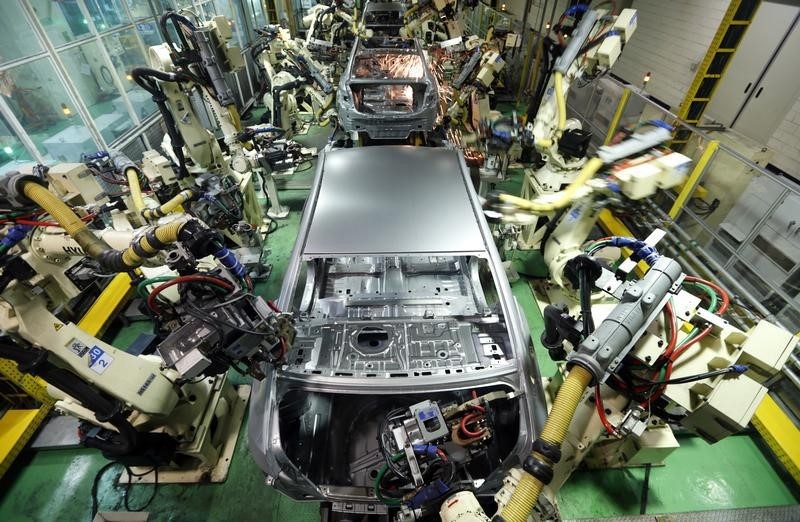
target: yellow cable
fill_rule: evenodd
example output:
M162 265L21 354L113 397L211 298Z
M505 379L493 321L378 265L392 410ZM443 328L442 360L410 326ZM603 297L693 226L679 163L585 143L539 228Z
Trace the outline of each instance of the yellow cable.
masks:
M79 245L88 256L96 259L102 252L111 249L105 242L98 238L74 212L62 201L46 188L34 182L28 181L23 184L23 194L52 216Z
M138 214L145 210L145 204L139 182L138 172L136 168L129 167L125 171L127 178L133 205L136 212Z
M533 212L550 212L564 207L568 205L573 201L575 193L598 172L604 163L600 158L592 158L585 163L580 173L570 185L560 192L556 193L557 198L551 201L543 202L538 199L531 201L519 197L508 194L500 194L499 198L503 202L512 204L523 210Z
M592 383L592 375L588 370L576 365L571 370L559 390L550 413L540 434L540 438L546 442L560 447L564 440L576 409L585 390ZM515 489L509 501L499 514L505 522L526 522L528 517L535 507L539 496L544 486L541 481L526 472Z
M195 194L192 189L185 189L159 207L154 209L146 209L142 212L142 216L146 219L150 220L159 218L173 212L178 209L178 207L191 200Z
M63 202L46 188L32 181L25 181L21 189L25 195L52 216L60 225L81 247L85 254L95 259L100 259L104 253L115 251L109 245L95 235L77 215ZM179 233L186 222L180 221L157 227L154 231L156 239L163 244L169 244L177 242ZM136 268L143 263L144 259L135 252L132 247L128 247L122 254L122 262L128 268ZM158 250L147 241L146 234L134 241L148 254L155 254Z
M557 129L559 136L566 126L566 102L563 87L563 74L560 72L554 72L554 89L558 113L558 124Z

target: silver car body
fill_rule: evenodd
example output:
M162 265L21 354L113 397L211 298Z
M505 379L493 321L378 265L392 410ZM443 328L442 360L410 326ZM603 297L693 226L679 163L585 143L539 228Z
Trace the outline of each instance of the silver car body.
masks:
M364 7L364 13L362 19L364 27L371 30L378 35L399 36L401 30L404 26L404 15L406 11L406 6L401 2L382 2L368 1Z
M250 404L249 443L255 461L267 475L267 482L294 499L376 502L370 485L383 460L376 446L376 425L381 411L430 399L443 401L500 390L520 396L497 407L498 456L495 464L474 472L479 494L490 494L501 484L504 471L524 459L546 414L537 365L531 351L528 327L510 288L461 153L450 149L403 146L378 146L322 152L277 305L295 314L297 337L281 369L268 368L266 380L254 383Z
M373 139L405 139L413 132L430 132L436 123L439 99L437 83L431 72L422 48L417 40L387 37L373 37L356 41L346 68L341 77L337 97L337 110L342 127L349 132L363 132Z

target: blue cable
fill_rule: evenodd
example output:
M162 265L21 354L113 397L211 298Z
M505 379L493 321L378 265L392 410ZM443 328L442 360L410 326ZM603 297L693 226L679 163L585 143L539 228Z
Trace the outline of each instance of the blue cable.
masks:
M214 253L214 257L218 259L222 265L231 271L237 278L244 278L246 275L246 269L236 257L234 253L226 247L223 247Z
M642 260L649 265L652 266L661 256L654 247L647 244L643 241L628 237L614 236L609 241L611 245L623 248L628 248L632 250L631 259L638 261Z
M589 9L589 4L578 4L568 8L564 13L565 16L573 16L577 14L584 13Z
M9 230L4 238L0 242L0 243L4 248L0 250L9 250L20 242L26 237L28 232L32 230L34 227L30 225L16 224Z
M647 122L647 123L653 126L660 127L665 129L669 131L673 131L674 129L672 125L671 125L667 122L663 120L657 119L652 119Z

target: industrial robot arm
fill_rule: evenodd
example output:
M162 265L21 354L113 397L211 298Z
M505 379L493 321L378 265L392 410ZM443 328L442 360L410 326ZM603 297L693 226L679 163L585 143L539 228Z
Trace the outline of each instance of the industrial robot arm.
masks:
M585 77L597 77L611 68L636 29L636 10L626 8L618 15L589 9L585 4L569 7L562 17L557 33L560 42L564 31L562 24L568 17L579 21L574 27L562 52L553 65L553 72L546 87L544 96L533 121L528 124L527 130L532 136L536 149L550 161L555 163L559 168L566 168L584 156L588 142L581 130L578 122L567 123L566 98L572 83Z
M557 491L573 470L595 450L606 465L647 462L655 455L662 458L678 446L668 423L678 424L712 443L745 428L765 393L768 379L779 372L799 340L792 334L763 320L746 332L735 328L723 319L731 301L723 289L712 282L685 275L677 261L661 256L650 244L630 238L608 238L589 246L589 255L574 256L566 268L578 285L600 290L610 297L608 304L588 306L589 313L577 321L569 311L555 307L545 312L547 319L542 341L548 349L563 348L561 359L566 359L566 378L557 391L549 417L532 444L532 451L521 467L511 471L495 497L499 510L493 521L526 522L543 490ZM636 259L645 261L650 269L638 280L627 281L602 268L592 256L607 246L633 247ZM472 494L463 492L446 499L440 510L442 520L489 521Z
M107 456L142 463L168 464L179 453L211 462L215 440L208 432L215 417L226 414L236 395L223 374L229 367L263 378L263 364L278 364L293 341L294 332L289 318L252 293L252 285L244 269L216 232L191 219L145 229L122 250L109 246L35 176L10 175L3 179L3 203L12 207L42 209L68 233L84 253L93 258L105 271L129 273L145 293L148 313L156 320L159 341L150 355L136 355L117 349L53 312L60 303L52 301L47 287L59 282L32 269L33 255L14 225L0 245L13 252L21 248L23 254L1 257L3 288L0 297L0 325L7 337L0 341L0 356L17 362L21 371L42 376L54 388L59 408L96 426L83 434L86 445L102 449ZM135 271L147 259L167 249L167 263L176 275L163 276L154 280L140 278ZM198 259L210 257L210 269L200 269Z

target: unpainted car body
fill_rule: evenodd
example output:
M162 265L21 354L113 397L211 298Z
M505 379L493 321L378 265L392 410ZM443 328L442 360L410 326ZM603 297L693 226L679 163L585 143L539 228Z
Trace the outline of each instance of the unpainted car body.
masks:
M486 425L491 427L491 437L472 448L454 446L448 435L436 439L455 459L462 458L470 480L465 482L479 494L490 495L500 486L505 472L526 457L546 414L538 369L531 352L528 327L511 291L463 158L457 150L403 146L377 146L322 152L277 306L295 315L297 336L281 368L267 368L267 378L254 384L250 404L249 439L251 452L272 486L297 500L342 500L375 504L373 480L384 461L379 442L388 411L402 411L429 400L444 407L492 393L504 396L493 403Z
M378 2L370 0L366 4L364 8L363 23L366 28L372 30L374 35L399 36L401 30L404 26L404 15L406 11L406 6L401 2Z
M405 139L413 132L429 132L434 128L438 109L438 85L430 70L422 48L417 40L386 37L373 37L356 41L346 68L341 78L337 95L337 110L342 127L349 132L362 132L374 139Z

